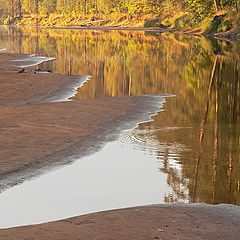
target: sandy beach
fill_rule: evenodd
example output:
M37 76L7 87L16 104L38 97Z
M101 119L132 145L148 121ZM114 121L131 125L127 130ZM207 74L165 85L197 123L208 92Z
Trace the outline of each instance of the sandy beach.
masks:
M122 130L133 127L138 123L146 120L160 109L164 99L159 96L136 96L70 101L47 101L51 99L61 99L63 95L68 95L70 87L77 81L75 76L50 73L46 74L27 72L19 73L19 69L15 67L16 62L12 61L25 56L14 54L0 53L0 119L1 129L0 142L1 146L0 153L0 187L1 191L38 175L67 163L74 161L75 156L82 156L98 150L107 142L115 139ZM15 239L239 239L240 229L240 218L239 207L229 205L213 206L205 205L157 205L105 212L87 215L45 224L0 230L0 239L6 240Z
M18 73L18 69L14 68L12 60L16 58L16 55L0 54L1 68L1 87L0 94L1 128L2 132L0 140L2 146L1 151L1 156L0 179L4 181L10 176L23 171L32 173L34 166L39 170L41 164L45 162L49 165L52 161L55 165L59 163L60 159L65 159L75 153L85 154L84 151L89 152L106 141L105 137L118 132L124 123L130 124L136 122L135 113L144 120L146 108L149 114L152 110L150 104L157 99L146 96L144 97L132 97L104 98L91 100L60 102L54 102L48 103L46 99L62 94L64 86L71 85L74 77L58 74L48 74ZM109 133L101 136L102 132ZM8 61L7 67L3 66ZM138 104L141 108L135 108ZM156 111L160 106L156 106Z
M220 239L224 240L227 239L239 239L240 230L239 215L239 208L235 206L227 207L225 206L219 207L207 205L155 205L151 206L140 207L103 212L81 216L54 222L37 225L0 230L0 237L5 240L26 239L65 239L116 239L123 240L134 239L138 240L153 239L175 240L202 239L207 239L211 240Z

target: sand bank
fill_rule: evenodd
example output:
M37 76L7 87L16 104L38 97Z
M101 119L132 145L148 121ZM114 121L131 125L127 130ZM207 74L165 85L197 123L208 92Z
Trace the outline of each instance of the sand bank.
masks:
M0 162L0 191L23 181L31 176L47 171L56 166L68 163L74 160L75 156L79 157L99 149L107 141L112 140L117 137L118 133L123 129L135 126L137 122L146 120L151 115L160 110L161 106L164 101L164 97L160 96L139 96L95 99L78 101L60 102L56 99L61 99L64 93L69 93L69 86L73 86L75 82L80 82L75 76L68 76L60 74L49 74L19 73L17 68L14 67L15 61L11 61L21 56L10 54L0 54L1 71L0 80L1 85L0 94L0 119L1 129L0 142L1 146L0 153L1 157ZM51 102L55 100L58 102Z
M203 204L189 205L169 205L157 205L124 209L104 212L71 218L55 222L3 230L0 230L0 238L4 240L27 239L41 240L50 239L54 240L65 239L98 239L105 240L109 239L126 240L145 240L156 239L171 240L175 239L184 240L192 239L196 240L205 239L212 240L219 239L224 240L228 239L235 240L239 239L240 230L239 215L239 208L235 206L212 206Z

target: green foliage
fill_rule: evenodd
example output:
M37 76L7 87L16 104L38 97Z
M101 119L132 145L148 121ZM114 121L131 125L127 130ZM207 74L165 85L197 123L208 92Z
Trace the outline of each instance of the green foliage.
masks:
M151 19L153 20L148 20L144 23L144 27L157 27L161 26L161 20L159 19Z
M187 27L193 27L194 25L194 20L193 22L191 16L187 15L183 15L183 16L176 18L174 22L173 27L179 29L185 29Z
M168 27L173 28L184 30L188 30L189 28L196 27L195 21L194 20L192 16L192 14L181 14L177 15L173 15L175 16L168 18L164 18L166 19L162 20L162 24Z
M56 9L57 4L57 0L44 0L41 2L39 2L38 6L38 10L40 14L48 14L53 13Z
M203 22L202 29L202 31L207 34L209 34L217 32L219 25L220 27L221 22L217 20L213 20L209 18L207 19Z
M221 31L228 31L232 29L236 29L239 28L240 24L240 18L239 14L238 14L235 12L229 12L229 14L225 16L220 26L219 27L218 31L220 32Z
M168 27L186 30L202 26L205 33L212 33L216 31L227 31L231 29L236 28L240 25L239 16L232 13L236 12L236 0L221 0L221 6L224 12L227 12L229 17L224 19L224 21L211 21L216 11L215 6L215 0L0 0L0 21L10 24L13 23L28 24L51 25L103 25L118 26L123 25L131 27ZM11 20L4 20L11 16Z
M186 0L186 1L188 5L189 11L193 13L194 17L194 19L196 22L200 22L201 21L212 13L213 13L214 9L214 1L204 0Z
M235 30L239 28L240 25L239 16L237 13L232 13L232 14L225 15L227 14L220 15L216 15L213 19L209 18L205 19L202 24L201 28L204 33L210 34L214 33L221 32L229 31L233 29Z
M232 29L233 27L233 25L231 20L226 20L222 22L218 27L218 32L224 31L228 31Z

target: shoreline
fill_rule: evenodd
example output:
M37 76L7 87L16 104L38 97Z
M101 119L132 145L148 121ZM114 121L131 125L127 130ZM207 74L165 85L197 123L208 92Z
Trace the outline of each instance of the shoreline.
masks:
M74 76L49 73L47 79L45 74L21 73L11 65L9 69L2 63L0 81L2 85L0 92L0 104L2 132L0 139L3 149L1 153L2 157L0 171L0 191L24 181L29 178L45 172L49 168L54 168L65 164L70 163L81 156L85 156L102 148L105 143L116 139L122 130L134 127L139 123L147 120L161 109L165 96L140 96L120 97L112 98L108 97L96 99L68 101L58 102L59 99L67 100L65 94L70 92L69 97L73 94L68 88L76 89L74 82L80 81ZM0 54L0 63L6 58L8 63L12 58L20 57L19 55L9 54Z
M112 31L135 31L158 32L165 32L174 33L175 31L174 29L164 28L157 28L151 27L147 28L141 27L131 27L113 26L114 27L108 26L53 26L55 27L47 26L35 26L41 29L54 29L79 30L93 30Z
M222 41L231 42L235 42L240 40L237 31L233 30L224 32L207 34L198 30L185 30L187 31L172 28L164 27L160 28L160 27L135 27L113 26L76 26L78 25L70 26L64 26L58 25L54 26L50 26L34 25L34 27L41 29L48 29L55 30L53 29L66 30L80 30L111 31L138 31L149 32L164 33L181 34L186 35L190 35L194 37L204 37L216 39ZM16 25L19 26L33 26L31 25Z
M48 223L5 229L0 229L0 237L4 240L13 240L21 238L40 240L47 239L55 240L56 239L69 239L73 240L78 239L113 239L126 240L131 239L135 240L148 239L161 239L168 240L177 239L181 240L200 239L205 239L212 240L219 239L226 240L224 239L238 240L240 232L240 224L239 220L240 210L237 206L229 205L223 205L213 206L205 204L163 204L161 205L152 205L101 212L75 217Z
M1 164L0 171L1 191L45 172L69 163L76 157L83 156L98 150L107 142L117 138L118 134L124 129L130 129L140 122L146 121L157 112L161 110L165 96L141 96L106 98L65 102L57 102L49 103L43 100L51 96L62 94L61 89L72 83L71 76L49 73L47 79L45 74L18 73L17 68L10 64L11 59L18 58L24 55L0 53L0 81L3 86L0 90L0 120L2 133L0 137L1 149ZM205 204L195 208L189 205L181 205L177 204L169 205L161 205L140 207L102 212L31 226L6 229L0 229L0 238L4 240L24 238L37 239L77 239L81 238L86 239L160 239L202 239L198 236L209 239L216 239L216 233L219 239L224 235L228 239L237 239L239 232L237 218L231 214L229 208L233 207L239 218L239 207L230 205L222 208ZM178 222L177 228L169 224L174 221ZM220 215L223 219L219 223L215 222ZM174 216L178 220L173 220Z

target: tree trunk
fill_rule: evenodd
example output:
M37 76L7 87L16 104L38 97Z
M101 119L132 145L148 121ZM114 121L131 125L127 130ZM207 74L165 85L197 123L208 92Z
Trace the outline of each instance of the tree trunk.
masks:
M96 4L95 8L96 10L96 14L98 14L98 1L96 0L95 6Z
M203 149L203 142L204 136L205 124L206 124L209 112L209 109L211 97L211 92L216 72L219 67L219 57L220 56L216 55L213 67L209 84L208 89L208 98L205 107L205 113L203 118L200 124L199 142L199 146L195 160L194 178L193 183L193 189L192 200L194 204L196 196L198 180L199 168L201 157Z
M87 1L88 0L84 0L84 13L86 14Z
M35 9L37 15L38 13L38 0L35 0Z
M222 9L221 5L221 1L219 0L214 0L215 6L217 12L221 10Z
M19 10L18 14L19 12L19 17L22 18L22 9L21 0L18 0L18 12Z
M10 17L13 18L13 0L11 0L10 5Z

